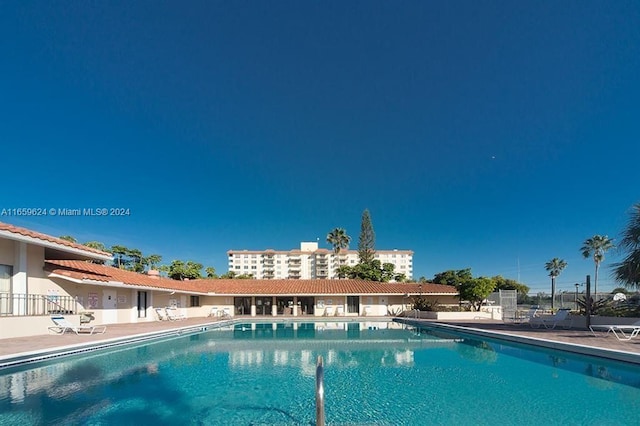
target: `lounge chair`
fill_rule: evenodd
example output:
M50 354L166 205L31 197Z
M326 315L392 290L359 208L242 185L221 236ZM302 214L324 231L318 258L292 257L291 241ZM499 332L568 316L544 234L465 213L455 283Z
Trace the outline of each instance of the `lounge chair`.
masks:
M180 312L179 312L177 308L167 308L165 309L167 317L171 321L182 320L186 319L186 316Z
M165 321L169 320L169 318L164 308L155 308L156 313L159 321Z
M325 316L332 316L334 315L334 311L332 306L328 306L325 308L324 315Z
M79 335L80 334L103 334L106 330L106 326L77 326L68 321L65 317L61 316L52 316L51 320L57 325L48 327L48 331L49 330L58 334L63 334L69 331Z
M209 312L209 317L214 317L214 318L219 316L219 312L218 307L212 307L210 313Z
M544 326L545 329L555 329L558 324L562 323L563 328L567 329L571 328L572 324L572 319L569 315L570 309L560 309L551 317L535 317L529 320L529 323L532 328L540 328L540 326Z
M336 315L339 316L344 316L344 306L342 305L338 305L336 308Z
M590 325L590 330L594 336L597 336L596 330L601 330L605 337L611 333L619 340L630 340L640 334L640 319L634 323L629 325Z
M230 308L226 307L224 308L223 308L221 313L220 314L221 319L230 319L232 318Z
M533 306L525 313L519 312L517 311L505 312L505 315L503 317L503 322L510 324L519 324L528 323L534 318L538 317L539 306Z

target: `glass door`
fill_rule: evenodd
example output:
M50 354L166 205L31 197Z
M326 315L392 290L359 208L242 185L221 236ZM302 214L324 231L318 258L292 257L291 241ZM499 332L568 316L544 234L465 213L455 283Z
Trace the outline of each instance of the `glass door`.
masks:
M147 292L145 291L138 291L137 295L138 317L139 318L146 318L147 316Z

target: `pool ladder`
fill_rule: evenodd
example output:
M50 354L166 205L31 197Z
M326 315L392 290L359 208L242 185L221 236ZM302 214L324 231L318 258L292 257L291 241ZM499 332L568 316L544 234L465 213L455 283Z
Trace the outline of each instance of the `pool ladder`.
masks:
M316 426L325 426L324 394L324 374L323 357L319 355L317 359L316 372L316 388L315 392L316 402Z

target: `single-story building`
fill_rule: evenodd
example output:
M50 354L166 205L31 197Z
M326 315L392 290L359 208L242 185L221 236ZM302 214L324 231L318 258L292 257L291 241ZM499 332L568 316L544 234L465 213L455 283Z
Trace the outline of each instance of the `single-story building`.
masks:
M223 315L232 317L321 316L376 316L395 315L409 308L413 297L420 295L443 304L457 304L457 290L451 286L427 283L383 283L352 279L278 280L205 279L181 281L161 277L154 271L142 274L100 264L112 260L111 254L23 228L0 222L0 339L5 338L45 334L51 323L49 316L53 314L63 314L75 323L88 322L96 324L132 323L158 320L157 308L173 307L186 317L202 317Z

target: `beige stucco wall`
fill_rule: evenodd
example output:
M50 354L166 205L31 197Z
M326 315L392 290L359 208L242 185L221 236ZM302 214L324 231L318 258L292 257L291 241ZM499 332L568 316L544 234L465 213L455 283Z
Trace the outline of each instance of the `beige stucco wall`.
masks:
M14 241L5 239L0 239L0 264L7 265L14 265Z

